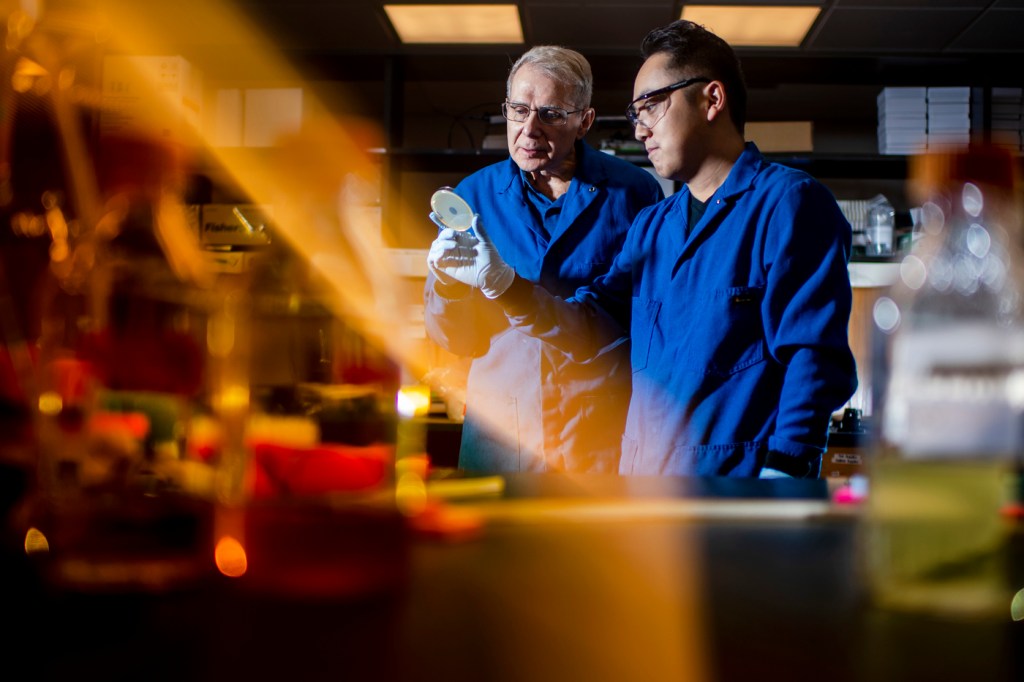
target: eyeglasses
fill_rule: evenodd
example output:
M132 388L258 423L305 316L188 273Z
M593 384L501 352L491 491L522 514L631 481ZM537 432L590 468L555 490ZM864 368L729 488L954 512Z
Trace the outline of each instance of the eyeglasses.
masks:
M649 129L658 123L665 114L668 108L668 102L672 92L695 83L709 83L712 79L704 77L696 77L682 80L664 87L649 92L632 101L626 110L626 116L630 123L635 127L642 124Z
M531 112L536 111L540 122L546 125L557 126L565 125L569 115L586 111L582 109L570 111L556 107L541 106L535 109L531 108L525 104L505 101L501 106L502 114L507 120L515 122L526 122Z

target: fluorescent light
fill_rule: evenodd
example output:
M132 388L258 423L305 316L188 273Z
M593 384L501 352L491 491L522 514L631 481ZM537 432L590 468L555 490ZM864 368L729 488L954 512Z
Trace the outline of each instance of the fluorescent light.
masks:
M796 47L800 45L820 11L820 7L796 6L759 6L737 5L732 6L686 5L680 18L692 21L705 27L734 46L769 46Z
M392 4L384 5L384 9L403 43L461 43L465 44L492 43L506 44L513 43L523 43L523 34L517 6L512 4L472 5L405 5Z

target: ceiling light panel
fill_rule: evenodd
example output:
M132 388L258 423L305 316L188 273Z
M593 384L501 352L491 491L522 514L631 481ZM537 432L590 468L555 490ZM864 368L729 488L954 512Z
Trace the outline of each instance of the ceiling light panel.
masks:
M798 47L801 43L820 12L820 7L808 6L761 6L739 5L722 6L706 5L685 5L681 17L704 26L734 46Z
M504 44L523 43L523 33L517 6L512 4L448 5L413 5L389 4L383 8L403 43L412 44Z

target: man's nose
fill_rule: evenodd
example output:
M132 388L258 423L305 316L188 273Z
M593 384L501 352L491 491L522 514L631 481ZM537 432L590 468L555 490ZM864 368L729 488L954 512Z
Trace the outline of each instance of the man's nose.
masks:
M527 119L522 124L524 132L528 135L532 136L540 131L540 127L541 125L539 117L539 112L536 110L531 110L528 115Z

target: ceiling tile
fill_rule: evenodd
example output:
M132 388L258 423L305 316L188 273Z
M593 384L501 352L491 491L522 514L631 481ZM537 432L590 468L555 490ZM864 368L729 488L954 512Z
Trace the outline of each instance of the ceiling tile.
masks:
M835 6L844 8L871 7L878 7L892 9L925 8L952 8L957 9L976 8L981 9L988 6L992 0L835 0ZM1019 2L1020 0L1009 0Z
M675 19L670 2L658 7L645 6L609 7L576 4L580 6L557 5L529 6L524 10L524 26L527 36L527 42L534 44L560 44L578 48L597 47L637 52L645 35L652 29L670 22Z
M871 52L941 51L979 14L977 9L850 9L836 8L827 14L818 29L814 31L807 47L814 51L852 51L861 50Z
M528 10L538 7L550 6L563 7L573 6L580 11L581 15L587 13L591 7L615 7L621 10L630 11L641 8L652 8L672 12L674 4L672 0L645 0L632 3L626 0L520 0L519 5ZM746 4L756 4L756 2L749 2Z
M430 55L426 54L417 54L408 58L405 65L405 76L411 80L436 81L443 82L480 81L484 82L494 80L503 83L512 64L527 49L521 45L515 48L492 54L474 54L468 57L449 54Z
M677 4L681 6L686 4L699 5L732 5L771 6L776 6L780 5L791 6L823 6L828 4L828 0L694 0L690 3L682 2ZM674 4L670 2L662 4Z
M278 39L278 47L287 50L325 49L335 51L369 50L376 51L398 45L391 29L381 11L371 4L356 6L336 3L332 5L318 2L263 2L247 6L247 10Z
M1024 9L992 9L984 14L950 45L950 50L961 51L979 51L1024 52Z

